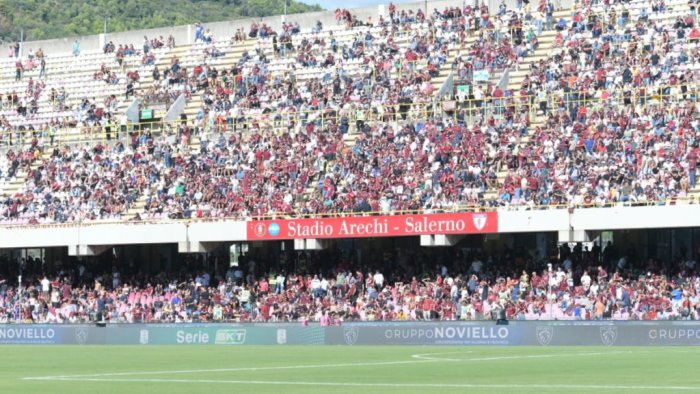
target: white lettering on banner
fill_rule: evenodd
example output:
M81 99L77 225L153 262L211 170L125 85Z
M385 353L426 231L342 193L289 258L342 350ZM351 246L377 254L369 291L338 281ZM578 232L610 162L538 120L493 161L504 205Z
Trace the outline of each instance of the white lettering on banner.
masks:
M0 340L7 339L13 340L18 339L32 339L43 340L52 339L55 337L55 333L54 329L34 328L0 328Z
M333 225L327 224L320 220L315 222L311 225L305 225L298 223L295 221L291 221L288 223L289 235L292 237L301 237L308 238L325 237L329 237L333 236Z
M460 232L464 232L466 228L466 222L460 219L456 220L430 220L425 215L418 220L414 220L416 219L410 216L405 219L406 232L411 233L419 233L423 234L427 233L436 234Z
M649 339L656 340L665 340L688 339L696 339L700 340L700 329L651 329L649 332Z
M432 328L390 329L385 330L384 335L386 339L434 339L438 340L449 339L506 339L509 334L508 328L504 327L484 327L482 326L468 327L441 326Z
M209 343L209 336L206 332L199 331L195 333L188 333L181 330L176 333L176 339L177 343L182 344L205 344Z
M352 223L348 224L346 220L342 220L338 235L358 236L365 235L385 235L389 233L388 228L388 222L387 218L382 221L375 219L370 223L364 224Z
M305 224L294 221L290 221L288 225L289 232L289 236L293 237L314 238L344 236L374 236L389 235L388 219L373 219L371 223L356 223L352 221L342 220L338 229L338 233L334 234L334 226L320 221L316 221L312 224Z

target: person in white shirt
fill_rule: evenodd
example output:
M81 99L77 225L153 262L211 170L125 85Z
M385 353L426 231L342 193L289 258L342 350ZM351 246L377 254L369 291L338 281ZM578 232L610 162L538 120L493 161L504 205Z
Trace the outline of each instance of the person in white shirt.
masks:
M598 291L599 287L597 283L598 282L593 282L590 287L590 295L595 296L593 297L597 296Z
M320 287L322 291L322 296L324 296L326 295L330 285L329 284L328 280L324 277L321 281L320 283Z
M591 278L585 270L581 278L581 285L583 286L584 290L588 291L591 285Z
M47 294L50 290L50 282L46 276L45 275L41 281L42 294L43 293Z
M276 278L275 293L278 294L282 293L284 290L285 279L284 272L280 272L277 276Z
M556 277L556 282L558 286L563 281L566 279L566 273L561 269L563 268L559 267L557 268Z
M51 303L54 308L55 308L59 307L60 295L58 289L53 289L52 293L51 294Z
M314 277L311 282L312 295L315 297L320 297L321 295L321 282L317 275L314 275Z
M382 274L378 271L377 270L375 274L373 277L374 283L378 291L381 291L382 287L383 289L384 278L383 274Z

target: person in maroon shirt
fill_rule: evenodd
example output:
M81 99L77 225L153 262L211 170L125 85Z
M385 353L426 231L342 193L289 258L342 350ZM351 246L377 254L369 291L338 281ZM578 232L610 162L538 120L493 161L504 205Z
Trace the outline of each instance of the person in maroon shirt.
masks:
M696 185L697 167L698 158L700 157L700 149L697 142L690 150L686 156L688 163L689 185L691 189L694 189Z

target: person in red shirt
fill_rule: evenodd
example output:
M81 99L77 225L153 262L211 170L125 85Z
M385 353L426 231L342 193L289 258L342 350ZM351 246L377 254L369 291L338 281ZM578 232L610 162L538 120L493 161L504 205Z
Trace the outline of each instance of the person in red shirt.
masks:
M259 283L259 288L261 295L264 295L268 293L269 291L269 283L266 278L262 278L260 282Z
M16 69L15 82L17 82L21 80L22 75L24 68L22 64L21 60L17 60L15 65Z

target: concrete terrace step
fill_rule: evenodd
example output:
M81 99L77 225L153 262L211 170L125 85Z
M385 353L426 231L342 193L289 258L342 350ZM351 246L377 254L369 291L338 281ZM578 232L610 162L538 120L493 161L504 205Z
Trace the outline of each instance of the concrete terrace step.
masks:
M251 49L254 45L255 40L248 40L241 43L238 43L227 52L225 54L223 58L219 60L215 66L218 69L227 68L239 62L242 55L245 51ZM183 112L189 120L194 117L202 106L202 92L195 92L187 102ZM180 61L184 63L184 56L188 56L191 54L187 53L180 56Z
M127 221L132 220L139 214L143 213L146 205L146 198L145 194L141 194L139 197L127 211L122 214L122 219Z

